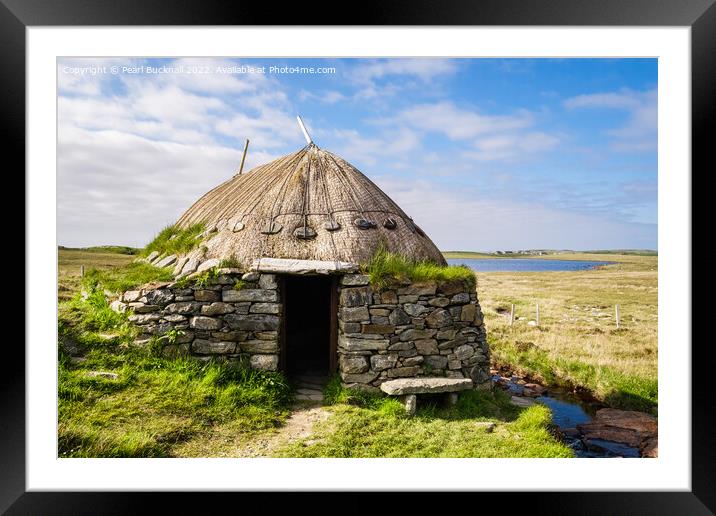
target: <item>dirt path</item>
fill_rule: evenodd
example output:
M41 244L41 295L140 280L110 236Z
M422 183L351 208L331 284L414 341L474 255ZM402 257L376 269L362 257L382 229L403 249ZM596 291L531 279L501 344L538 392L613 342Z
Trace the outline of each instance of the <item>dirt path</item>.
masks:
M245 443L234 451L230 456L239 457L270 457L275 449L284 444L293 440L306 438L312 436L314 424L325 420L329 417L329 413L321 403L314 403L304 402L291 407L292 412L285 424L274 433L267 436L261 436Z

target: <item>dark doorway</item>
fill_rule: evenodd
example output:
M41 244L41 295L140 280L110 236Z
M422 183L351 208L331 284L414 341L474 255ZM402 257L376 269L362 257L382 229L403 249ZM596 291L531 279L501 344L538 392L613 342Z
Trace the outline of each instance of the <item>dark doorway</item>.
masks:
M332 328L335 323L335 283L332 277L314 276L284 276L284 340L283 368L290 376L307 375L319 377L326 377L334 366L332 357L333 349L332 343L335 333Z

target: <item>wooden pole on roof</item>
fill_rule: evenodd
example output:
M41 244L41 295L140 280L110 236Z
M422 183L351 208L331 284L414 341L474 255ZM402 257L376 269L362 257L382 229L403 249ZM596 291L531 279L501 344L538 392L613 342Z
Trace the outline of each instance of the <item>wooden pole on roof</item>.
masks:
M247 137L245 144L239 171L238 173L239 175L241 174L243 169L249 143L249 139Z
M310 136L300 116L298 114L297 116L297 120L300 127L306 140L307 144L309 145L313 144L312 138Z

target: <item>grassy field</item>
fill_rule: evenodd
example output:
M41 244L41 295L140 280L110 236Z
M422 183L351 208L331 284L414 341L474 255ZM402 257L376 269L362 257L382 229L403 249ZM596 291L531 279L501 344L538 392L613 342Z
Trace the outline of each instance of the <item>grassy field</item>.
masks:
M536 259L550 259L612 261L618 262L595 270L562 272L480 272L476 274L479 299L484 313L494 363L507 365L554 383L566 382L589 391L612 406L656 412L658 402L657 381L658 256L573 253L530 257ZM529 326L528 321L534 321L537 303L540 310L540 327ZM620 304L621 324L618 330L615 324L615 304ZM509 327L509 311L514 303L517 317L513 326Z
M103 292L166 277L166 271L132 263L134 256L107 249L79 250L59 249L59 337L63 344L59 349L58 450L61 457L220 457L241 456L243 448L258 440L279 435L292 409L290 387L281 374L253 372L217 363L159 357L149 349L137 349L129 346L135 332L124 314L116 314L109 307ZM422 403L416 418L406 418L397 400L348 393L334 384L327 389L330 417L317 427L313 440L302 439L281 442L270 455L298 457L320 456L325 457L570 457L573 453L550 433L550 412L540 405L522 409L512 406L504 395L478 392L462 393L455 408L443 408L431 403ZM79 278L80 264L85 266L85 278ZM80 294L80 286L89 292L84 300Z

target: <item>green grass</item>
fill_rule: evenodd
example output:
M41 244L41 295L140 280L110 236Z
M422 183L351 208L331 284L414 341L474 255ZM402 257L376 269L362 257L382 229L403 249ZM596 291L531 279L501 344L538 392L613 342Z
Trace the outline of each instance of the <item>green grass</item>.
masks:
M145 256L156 250L160 255L184 254L199 246L201 239L197 237L205 231L205 225L202 223L196 223L185 229L180 229L173 225L170 225L161 230L149 244L144 249L142 253Z
M111 309L103 291L163 278L166 271L142 264L117 261L118 266L89 271L83 279L84 297L79 291L80 285L65 293L58 306L58 336L61 344L58 351L58 444L60 457L142 457L209 456L224 446L280 426L286 419L291 398L290 388L281 374L249 370L241 364L202 362L187 357L172 359L156 356L158 348L151 346L140 349L130 345L137 332L127 319L128 313L116 313ZM66 260L73 262L78 253L60 249L60 282L66 282L66 275L76 272L76 266L65 267ZM88 375L92 370L118 374L116 379ZM168 343L177 336L169 332L163 337ZM96 260L104 260L105 253L96 253ZM81 356L81 361L70 359L70 350L73 356ZM83 252L83 263L92 264Z
M364 272L370 276L371 284L379 289L388 287L396 282L405 281L417 282L430 280L443 281L458 280L463 281L474 288L475 282L475 276L472 270L464 266L441 266L425 261L413 261L401 255L387 251L382 246L362 268Z
M521 410L511 404L507 395L501 392L467 391L460 393L457 404L453 407L444 407L435 399L421 397L415 417L407 417L400 402L394 398L340 389L338 381L332 379L325 391L325 398L332 404L330 418L314 427L314 434L307 438L288 443L277 449L275 455L281 457L333 457L352 458L375 457L573 457L571 450L559 442L549 431L551 416L548 407L538 405ZM493 432L486 431L486 422L495 424Z
M159 281L171 281L173 278L172 268L159 268L146 263L136 262L131 262L120 267L106 270L92 268L85 272L85 276L82 280L83 285L90 288L97 286L101 287L115 293L119 293L150 282Z

